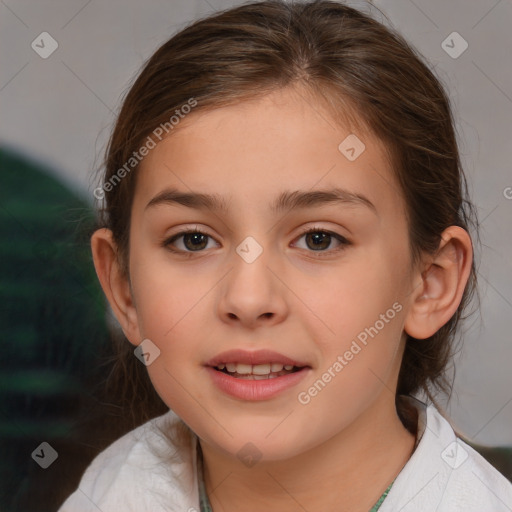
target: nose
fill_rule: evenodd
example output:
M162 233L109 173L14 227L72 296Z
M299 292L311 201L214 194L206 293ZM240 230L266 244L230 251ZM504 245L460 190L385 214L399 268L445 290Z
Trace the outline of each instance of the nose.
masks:
M268 326L280 323L287 317L288 309L285 294L286 288L278 277L279 273L278 269L274 268L275 262L269 261L267 251L263 250L259 256L252 261L234 252L232 260L233 267L226 277L220 295L218 306L218 312L222 321L233 324L237 323L251 329L263 325Z

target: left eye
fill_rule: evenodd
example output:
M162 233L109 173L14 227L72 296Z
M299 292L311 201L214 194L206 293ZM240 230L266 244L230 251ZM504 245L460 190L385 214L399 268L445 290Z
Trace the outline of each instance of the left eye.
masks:
M328 252L324 249L328 249L334 239L338 243L337 248L333 249L333 251L339 250L344 248L344 246L349 245L349 242L342 236L332 232L316 228L312 228L304 232L299 238L299 240L305 237L306 245L306 249L310 249L317 252Z

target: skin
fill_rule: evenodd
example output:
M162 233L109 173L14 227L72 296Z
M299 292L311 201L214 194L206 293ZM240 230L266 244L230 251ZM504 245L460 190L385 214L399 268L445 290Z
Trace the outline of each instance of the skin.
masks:
M141 164L132 209L130 233L129 281L119 269L111 232L103 228L92 236L92 250L97 273L123 331L134 346L148 337L162 353L147 369L159 396L198 434L204 455L206 487L215 511L291 510L368 511L406 463L414 448L414 437L402 425L395 410L395 392L406 332L418 339L430 337L455 314L469 276L472 254L469 234L453 225L444 232L438 252L413 265L410 254L404 202L382 143L369 132L332 121L323 106L298 89L283 89L253 100L215 110L189 114L165 141L152 150ZM258 402L239 400L224 394L213 385L203 363L221 352L234 348L271 349L309 364L312 370L300 384L271 399ZM376 209L359 204L330 204L272 214L269 205L282 191L332 189L336 186L365 196ZM307 390L347 350L359 333L371 326L397 302L402 309L306 406L298 402L297 393ZM225 197L227 212L200 210L174 204L146 205L156 196L170 186L184 192L214 193ZM209 234L198 252L182 237L174 241L175 254L164 243L182 227ZM354 161L349 161L337 147L352 132L363 141L367 149ZM342 246L334 236L319 249L300 230L313 227L342 236L350 243ZM251 264L243 260L235 250L248 235L254 238L264 250ZM236 454L248 442L254 443L263 458L253 467L245 467Z

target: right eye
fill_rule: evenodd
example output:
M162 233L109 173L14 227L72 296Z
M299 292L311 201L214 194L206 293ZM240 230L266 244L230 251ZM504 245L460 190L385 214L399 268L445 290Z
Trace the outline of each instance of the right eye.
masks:
M200 252L208 247L208 239L214 240L211 236L197 229L184 229L164 241L163 246L172 252L179 253L185 253ZM176 246L181 246L177 248Z

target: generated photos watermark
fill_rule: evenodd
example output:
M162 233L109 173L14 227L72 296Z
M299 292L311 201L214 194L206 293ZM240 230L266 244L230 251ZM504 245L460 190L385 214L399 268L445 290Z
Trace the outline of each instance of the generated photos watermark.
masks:
M373 339L388 324L395 318L396 314L402 311L403 307L399 302L395 302L385 313L381 314L373 326L368 327L361 331L352 342L349 349L344 352L343 355L338 355L336 360L308 389L298 393L297 397L300 404L305 405L309 404L313 398L319 394L368 344L369 338Z
M198 103L194 97L188 99L186 103L176 110L169 120L161 124L153 130L152 134L148 135L144 143L138 150L133 152L131 157L104 183L93 191L94 197L98 200L104 199L106 192L111 192L115 187L128 174L148 155L149 151L155 148L158 143L178 125L181 120L185 118Z

